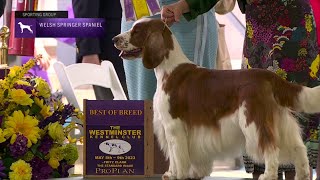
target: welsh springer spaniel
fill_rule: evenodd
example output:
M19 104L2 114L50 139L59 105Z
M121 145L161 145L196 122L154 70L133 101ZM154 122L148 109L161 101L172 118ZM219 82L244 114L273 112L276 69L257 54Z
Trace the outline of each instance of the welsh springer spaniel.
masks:
M266 167L264 174L260 176L259 180L276 180L278 175L277 171L279 163L294 163L296 170L296 180L309 180L309 166L306 149L302 140L300 128L294 113L304 112L309 113L320 113L320 87L310 88L290 83L269 71L260 69L242 70L215 70L202 68L192 63L184 54L177 40L165 23L158 19L150 19L146 18L136 22L132 29L113 38L115 45L121 52L121 56L126 59L133 59L141 57L145 68L154 69L157 80L157 88L154 98L154 130L163 151L169 160L169 170L163 175L163 179L198 179L211 174L213 160L239 156L244 150L258 162L265 163Z

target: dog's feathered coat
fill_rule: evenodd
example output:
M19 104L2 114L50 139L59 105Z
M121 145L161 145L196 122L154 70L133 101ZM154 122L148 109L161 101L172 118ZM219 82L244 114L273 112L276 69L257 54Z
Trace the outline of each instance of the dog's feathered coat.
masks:
M277 171L279 163L294 163L296 170L296 179L303 180L309 179L309 167L306 150L301 137L299 126L293 112L315 113L320 112L320 88L311 88L289 83L270 71L257 69L224 71L205 69L192 64L183 53L176 39L169 29L161 20L151 19L144 19L136 22L131 30L119 35L114 38L115 46L122 51L121 56L128 60L142 56L144 66L149 69L154 68L157 80L157 88L154 98L154 130L163 151L169 159L170 163L169 169L162 177L169 179L201 178L210 174L213 160L228 157L238 156L244 150L258 162L264 162L266 166L265 173L258 179L277 179Z

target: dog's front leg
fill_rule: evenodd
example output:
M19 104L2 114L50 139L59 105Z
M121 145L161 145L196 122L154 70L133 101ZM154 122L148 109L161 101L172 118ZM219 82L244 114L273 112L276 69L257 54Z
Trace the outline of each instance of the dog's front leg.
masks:
M169 172L168 172L164 175L164 179L187 179L189 175L190 165L191 165L190 160L188 146L187 135L183 122L177 119L173 119L169 121L164 125L166 138L168 143L169 155L170 164L169 168Z
M169 167L168 172L167 170L163 176L163 179L165 180L176 179L176 172L175 163L173 159L172 153L173 152L169 150L166 134L163 123L164 123L164 119L163 121L162 116L160 112L154 111L154 117L153 122L154 132L156 136L161 149L167 159L169 159ZM154 109L156 109L155 107Z
M279 159L279 150L276 146L276 148L272 148L265 150L264 156L265 162L265 170L264 174L260 175L259 180L276 180L278 179L278 175Z

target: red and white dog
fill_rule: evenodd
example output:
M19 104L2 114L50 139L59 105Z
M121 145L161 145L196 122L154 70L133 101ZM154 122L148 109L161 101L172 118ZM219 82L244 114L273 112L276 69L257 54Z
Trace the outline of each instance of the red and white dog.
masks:
M260 176L259 180L277 180L278 163L294 163L296 170L296 180L309 180L309 166L306 149L302 140L300 128L293 113L295 112L316 113L320 112L320 88L310 88L290 83L270 71L257 69L245 70L215 70L202 68L192 63L184 54L177 40L167 26L160 19L143 19L136 22L132 29L117 36L113 40L117 48L122 51L121 56L126 59L131 59L142 57L143 65L149 69L154 69L157 80L157 88L154 98L154 130L163 151L170 161L169 170L162 176L166 179L176 179L201 178L210 174L212 169L213 160L228 157L239 156L244 150L258 162L265 163L266 167L264 174Z

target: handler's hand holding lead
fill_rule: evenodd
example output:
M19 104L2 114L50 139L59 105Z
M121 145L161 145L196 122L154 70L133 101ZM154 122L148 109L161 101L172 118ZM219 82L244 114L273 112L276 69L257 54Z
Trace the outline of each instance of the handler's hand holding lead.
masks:
M161 16L162 20L164 20L170 27L173 23L178 22L179 22L181 17L183 13L189 12L189 7L185 0L181 0L177 2L172 4L163 6L162 10L161 11Z

